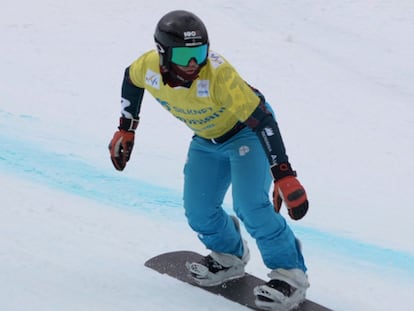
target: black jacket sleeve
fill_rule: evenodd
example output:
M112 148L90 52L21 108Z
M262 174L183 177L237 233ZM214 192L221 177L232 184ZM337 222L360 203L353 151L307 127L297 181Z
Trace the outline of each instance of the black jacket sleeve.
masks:
M139 119L139 115L143 98L144 93L144 89L136 86L131 82L129 75L129 66L125 71L124 78L122 84L121 94L122 98L122 113L123 117L135 119Z
M277 123L271 111L266 108L265 101L264 97L259 93L261 100L259 104L248 119L244 123L254 131L257 135L263 147L268 158L269 162L271 166L277 165L283 162L288 162L288 158L281 134Z

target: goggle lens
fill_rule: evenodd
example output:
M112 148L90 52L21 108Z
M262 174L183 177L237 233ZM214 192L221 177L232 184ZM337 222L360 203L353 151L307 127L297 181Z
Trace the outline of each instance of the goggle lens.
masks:
M173 47L172 49L171 62L177 65L182 66L188 66L189 63L191 59L195 59L195 60L199 65L203 63L206 59L208 54L208 44L198 46L194 47Z

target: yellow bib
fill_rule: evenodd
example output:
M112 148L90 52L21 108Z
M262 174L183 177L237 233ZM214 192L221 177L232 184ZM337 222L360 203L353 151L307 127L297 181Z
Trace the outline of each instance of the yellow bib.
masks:
M248 118L259 103L259 98L239 75L235 69L220 55L210 51L209 58L206 65L201 69L199 76L192 84L190 88L180 87L173 88L163 84L162 78L159 68L159 57L157 51L153 50L144 54L133 63L130 68L130 78L135 86L147 89L163 107L193 130L196 135L209 139L219 137L228 131L239 121L243 122Z

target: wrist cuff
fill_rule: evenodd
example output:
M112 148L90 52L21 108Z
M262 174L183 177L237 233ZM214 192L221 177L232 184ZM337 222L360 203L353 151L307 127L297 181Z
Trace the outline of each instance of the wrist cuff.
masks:
M288 176L292 176L296 177L296 171L293 171L289 162L284 162L277 165L272 166L271 169L272 174L275 181L276 181Z
M118 129L127 131L134 132L136 129L139 123L139 119L131 119L123 117L120 117L119 124L121 125L119 125Z

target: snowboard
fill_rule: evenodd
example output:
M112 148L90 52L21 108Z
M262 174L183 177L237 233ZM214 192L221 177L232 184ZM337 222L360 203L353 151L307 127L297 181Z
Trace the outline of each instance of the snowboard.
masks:
M228 281L217 286L209 287L202 287L193 282L185 265L186 262L198 262L203 256L195 252L187 251L175 251L173 252L165 253L154 257L145 262L145 266L150 268L162 274L166 274L176 279L200 288L213 294L221 296L227 299L242 305L253 310L260 310L255 304L255 297L253 293L253 287L266 283L265 281L250 274L246 273L244 277L237 279ZM309 300L305 300L296 310L301 311L333 311L333 310Z

